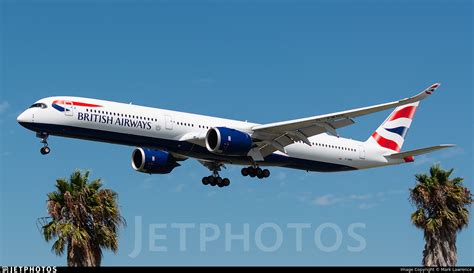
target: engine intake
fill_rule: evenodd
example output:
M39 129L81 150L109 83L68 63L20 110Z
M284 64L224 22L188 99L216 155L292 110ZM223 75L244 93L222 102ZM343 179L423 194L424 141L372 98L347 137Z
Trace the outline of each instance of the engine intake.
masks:
M156 150L145 148L138 148L133 151L131 163L134 170L145 173L154 174L167 174L171 172L174 168L180 165L172 155L167 152L160 150Z
M250 135L244 132L239 131L234 129L223 127L216 127L208 130L206 137L206 148L211 152L215 153L228 155L232 156L247 155L251 148L253 143Z

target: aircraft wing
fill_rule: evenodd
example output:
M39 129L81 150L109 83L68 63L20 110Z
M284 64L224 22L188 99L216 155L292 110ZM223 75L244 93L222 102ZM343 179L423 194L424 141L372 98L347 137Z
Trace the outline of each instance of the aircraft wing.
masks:
M334 135L337 135L336 129L344 127L349 125L354 124L353 118L362 116L389 109L423 100L434 92L440 86L439 82L427 88L415 96L387 103L328 114L286 121L254 126L252 128L253 132L252 137L257 143L258 147L253 148L248 154L256 160L263 160L264 157L278 150L286 154L284 147L298 141L301 141L310 145L308 138L312 136L327 132Z

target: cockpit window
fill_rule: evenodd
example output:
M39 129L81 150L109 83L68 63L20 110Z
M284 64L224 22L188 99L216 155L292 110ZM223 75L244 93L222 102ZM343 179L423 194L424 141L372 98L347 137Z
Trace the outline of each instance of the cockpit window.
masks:
M30 108L40 108L44 109L47 108L47 105L43 103L36 103L32 105L31 104Z

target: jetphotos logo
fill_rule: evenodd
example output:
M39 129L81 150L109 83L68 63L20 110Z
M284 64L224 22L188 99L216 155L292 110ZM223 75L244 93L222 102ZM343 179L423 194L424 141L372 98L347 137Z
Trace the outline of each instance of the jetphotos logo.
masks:
M129 258L135 258L144 253L175 251L184 252L214 252L218 251L233 252L255 252L270 253L282 250L289 253L293 252L313 251L318 250L324 252L346 251L351 252L361 252L366 249L367 243L364 235L367 224L359 222L341 225L327 222L319 224L294 222L290 223L283 223L267 222L259 224L241 223L223 223L219 224L206 222L202 223L143 223L142 216L135 216L135 234L133 250L129 254Z
M69 108L75 106L90 107L94 107L94 108L98 107L102 107L101 105L91 104L73 101L60 100L56 100L52 102L52 107L57 110L61 112L69 111L68 110Z

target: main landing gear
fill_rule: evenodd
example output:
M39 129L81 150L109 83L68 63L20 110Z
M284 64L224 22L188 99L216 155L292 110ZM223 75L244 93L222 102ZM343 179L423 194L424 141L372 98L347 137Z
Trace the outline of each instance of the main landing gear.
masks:
M221 178L219 174L220 170L221 172L221 167L225 168L225 166L223 163L215 161L202 161L200 160L199 162L209 169L211 172L212 170L212 175L205 177L202 178L202 182L204 185L208 185L221 187L225 187L230 185L230 180L227 178Z
M226 178L221 178L220 176L216 176L213 175L205 177L202 178L202 182L204 185L208 185L221 187L225 187L230 185L230 179Z
M47 140L49 135L46 133L40 132L42 133L37 133L37 137L41 139L41 141L40 141L43 145L44 146L40 149L40 153L43 155L46 155L50 153L51 149L49 148Z
M241 173L244 176L256 177L260 179L267 178L270 176L270 171L267 169L261 169L260 167L256 167L250 166L251 167L242 168Z

